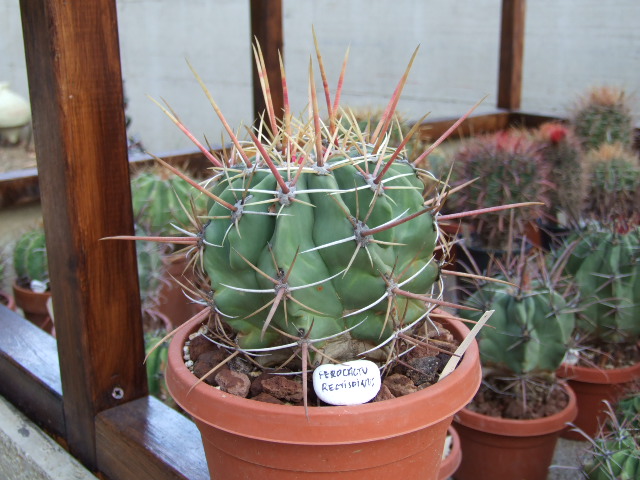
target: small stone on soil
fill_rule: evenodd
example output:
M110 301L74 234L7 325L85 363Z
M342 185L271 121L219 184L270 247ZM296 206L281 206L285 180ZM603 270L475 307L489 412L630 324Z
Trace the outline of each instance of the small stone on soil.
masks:
M251 383L247 375L227 369L223 369L215 375L215 380L222 391L241 397L246 398L248 395Z
M391 392L387 386L383 384L380 390L376 396L372 401L373 402L377 402L391 399L396 398Z
M291 402L299 402L303 400L302 385L295 381L282 376L274 376L271 378L266 379L261 382L264 392L284 401Z
M397 373L392 375L385 378L383 383L395 397L398 397L414 393L418 390L410 378L405 375L399 374Z
M252 398L253 400L260 401L265 403L278 404L283 404L285 403L271 395L264 392L263 392Z
M440 367L440 362L438 358L428 356L426 357L414 358L407 363L413 368L407 368L406 374L413 382L417 386L427 383L432 384L437 380L438 370Z

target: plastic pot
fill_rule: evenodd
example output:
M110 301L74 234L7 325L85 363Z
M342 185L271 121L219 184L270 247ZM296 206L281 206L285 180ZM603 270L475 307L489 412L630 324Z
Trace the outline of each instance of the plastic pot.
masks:
M243 479L280 480L298 479L375 480L397 478L437 480L445 437L454 414L471 400L479 387L481 376L477 343L473 342L455 371L438 383L413 394L381 402L352 406L311 407L307 418L304 407L269 404L230 395L202 382L195 386L196 378L184 364L182 349L186 338L201 325L192 320L174 336L170 346L166 379L169 391L177 403L193 418L201 433L211 478L217 480ZM461 322L451 322L451 331L460 340L470 331Z
M477 413L465 408L455 416L454 425L460 437L463 456L461 464L456 473L456 480L486 480L507 479L530 480L546 480L558 438L568 422L572 422L577 414L576 396L569 386L563 385L569 397L569 403L565 409L551 416L532 420L515 420L489 416Z
M447 434L452 436L451 449L448 455L442 459L442 462L440 466L438 480L446 480L454 475L461 463L462 459L462 450L460 444L460 439L458 434L454 427L450 425Z
M12 288L16 306L21 309L27 319L48 333L52 333L53 329L53 321L47 308L47 302L51 296L50 292L39 293L20 286L14 281Z
M615 404L624 393L630 383L640 378L640 363L629 367L610 369L602 369L573 365L563 364L557 373L560 377L565 378L576 394L578 409L578 414L573 424L580 429L590 437L595 437L607 420L607 406L602 402L607 401L611 404ZM562 434L563 438L583 441L588 440L581 434L568 427Z

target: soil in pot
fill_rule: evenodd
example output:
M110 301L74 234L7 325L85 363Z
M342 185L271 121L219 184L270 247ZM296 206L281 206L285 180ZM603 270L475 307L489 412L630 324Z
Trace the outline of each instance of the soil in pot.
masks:
M437 479L445 436L453 415L471 399L479 384L480 374L477 345L473 343L456 369L440 382L406 396L359 405L345 406L308 407L275 404L242 398L212 387L203 382L196 384L196 379L186 366L183 357L183 347L188 335L199 327L199 321L190 321L174 338L170 347L167 381L171 393L179 404L194 418L201 432L212 479L252 478L269 479L347 479L351 480L401 478ZM460 341L469 331L461 324L455 321L452 326L456 341Z
M512 406L505 399L498 400L496 393L485 388L474 400L470 408L466 408L458 413L455 418L455 427L460 436L463 455L462 462L456 474L456 480L486 480L503 479L546 480L548 473L548 468L552 460L557 440L566 423L572 421L578 412L574 393L568 386L562 385L551 390L548 396L548 402L542 402L538 399L530 398L531 408L525 413L521 401ZM471 409L495 413L501 412L517 418L505 418L479 413Z

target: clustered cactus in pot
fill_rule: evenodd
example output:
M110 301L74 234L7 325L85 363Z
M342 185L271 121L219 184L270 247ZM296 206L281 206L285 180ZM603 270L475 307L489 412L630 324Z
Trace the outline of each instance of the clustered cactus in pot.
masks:
M43 229L39 228L27 232L20 236L16 242L13 255L13 264L18 284L37 292L43 292L48 290L49 278L46 247L45 240L45 234Z

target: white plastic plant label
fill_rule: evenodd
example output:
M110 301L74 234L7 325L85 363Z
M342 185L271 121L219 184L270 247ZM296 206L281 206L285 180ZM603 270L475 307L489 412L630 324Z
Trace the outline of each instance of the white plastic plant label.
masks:
M377 395L381 386L381 379L380 372L376 364L367 360L356 360L340 364L328 364L317 367L313 373L313 387L318 397L323 401L332 405L354 405L366 403Z

